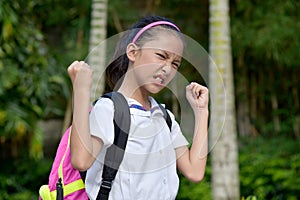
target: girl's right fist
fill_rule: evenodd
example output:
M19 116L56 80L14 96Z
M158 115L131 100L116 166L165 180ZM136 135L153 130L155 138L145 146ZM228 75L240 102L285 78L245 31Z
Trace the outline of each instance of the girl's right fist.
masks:
M73 86L73 88L77 88L79 87L85 89L90 89L92 84L92 75L93 73L91 68L88 64L83 61L74 61L68 68L68 73L71 79Z

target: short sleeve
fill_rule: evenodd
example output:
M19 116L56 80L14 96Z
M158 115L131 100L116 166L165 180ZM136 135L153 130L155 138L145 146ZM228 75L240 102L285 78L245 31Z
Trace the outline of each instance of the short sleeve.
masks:
M175 118L174 114L168 110L167 111L170 116L172 121L171 136L172 142L174 149L179 148L177 147L187 146L189 143L185 137L182 133L181 129L178 123Z
M113 144L114 136L114 127L113 122L114 110L114 106L112 101L108 98L100 98L94 106L90 114L90 134L99 138L103 141L104 145L104 146L108 146L112 144Z

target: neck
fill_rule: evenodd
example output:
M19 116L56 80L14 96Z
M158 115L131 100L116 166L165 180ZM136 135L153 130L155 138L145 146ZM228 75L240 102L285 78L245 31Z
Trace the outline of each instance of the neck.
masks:
M122 93L125 96L134 99L140 103L148 110L152 109L151 108L151 104L149 100L149 93L145 91L142 91L141 88L137 88L134 90L131 88L127 86L130 84L126 84L124 81L125 84L122 84L120 88L119 87L118 92Z
M124 95L125 96L134 99L144 106L146 109L150 110L151 108L151 104L149 101L149 97L150 93L142 87L141 87L137 81L134 73L130 66L129 65L128 70L132 73L126 73L122 83L118 91Z

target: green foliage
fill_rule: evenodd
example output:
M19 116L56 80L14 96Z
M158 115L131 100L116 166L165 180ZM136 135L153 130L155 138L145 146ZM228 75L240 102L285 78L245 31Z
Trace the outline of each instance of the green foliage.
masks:
M263 63L270 63L270 61L277 65L291 67L298 67L297 60L300 47L300 39L299 34L294 34L300 31L300 24L297 23L300 19L298 12L300 5L299 1L294 0L282 1L246 1L236 0L232 10L233 15L232 18L232 28L234 53L238 54L242 51L249 50L254 59L259 59Z
M73 28L80 27L80 30L88 30L83 28L82 21L89 21L87 12L89 11L88 2L76 2L78 7L75 10L70 3L70 9L66 11L65 7L69 2L65 2L65 4L57 4L52 1L39 1L35 0L15 1L10 1L6 0L0 2L0 25L1 29L0 44L0 99L1 103L0 114L0 134L1 140L7 143L11 143L14 147L8 146L2 148L15 148L20 149L11 156L17 156L22 149L15 146L20 146L29 147L29 154L34 157L38 158L42 157L42 132L37 122L42 119L63 117L67 100L70 95L67 73L66 72L67 65L73 60L75 55L79 60L78 48L84 49L82 44L75 40L77 35ZM65 54L66 47L74 50ZM60 25L59 33L53 34L53 30L57 30ZM70 41L71 31L75 39ZM49 9L58 8L50 11L49 13ZM60 31L69 30L65 33ZM70 26L69 21L74 25ZM61 20L61 16L66 20ZM81 19L78 15L82 15ZM84 45L85 49L88 45Z
M299 69L298 58L300 46L299 1L295 0L281 1L235 0L231 2L232 45L236 80L249 80L246 84L248 88L245 95L246 100L252 98L257 104L249 108L256 111L257 118L251 118L253 127L262 135L270 135L277 137L272 139L260 137L253 140L242 140L240 150L240 167L241 193L245 199L295 199L300 196L299 188L300 158L298 154L299 142L274 134L274 128L273 117L278 115L281 123L281 133L286 136L291 134L299 115ZM0 123L1 155L5 154L6 147L16 148L26 156L41 157L41 149L42 133L36 122L41 119L63 117L65 108L66 100L70 95L69 90L69 80L66 73L67 66L75 59L84 59L88 48L89 20L91 1L71 0L62 1L54 0L26 0L20 1L0 0ZM201 1L187 0L157 1L111 0L108 6L108 35L116 34L117 30L116 25L119 20L123 29L127 29L140 17L147 14L157 14L168 17L175 21L184 32L208 47L208 12L208 1ZM41 160L38 162L31 160L5 162L0 171L0 199L36 199L39 186L46 183L52 161ZM180 175L181 180L178 199L211 199L210 176L210 167L208 165L204 181L198 184L192 183ZM274 110L271 106L271 94L276 94L278 102L278 109ZM183 74L193 74L187 67L183 67ZM241 96L237 96L237 103L243 100ZM245 75L241 73L242 69L246 69ZM241 82L237 81L236 86Z
M208 160L208 164L206 168L206 171L204 179L199 183L195 183L191 182L187 179L181 174L180 175L180 185L177 197L175 198L178 200L194 200L203 199L208 200L212 199L211 194L211 182L210 184L211 170L210 163Z
M240 144L240 150L239 159L240 167L241 199L251 200L260 199L270 199L277 200L286 199L293 200L300 196L300 184L299 180L300 170L300 157L298 151L300 146L299 141L286 137L267 138L260 137L251 139L247 138L242 138ZM53 160L47 160L45 159L38 161L27 158L25 158L21 160L15 160L1 161L7 164L0 166L0 199L4 200L19 199L17 200L33 199L37 199L37 196L39 187L47 182L48 177ZM205 176L203 181L199 183L193 183L189 181L180 174L180 184L177 200L194 200L203 199L207 200L212 199L211 194L211 184L210 180L211 172L210 161L208 161Z
M44 0L39 1L35 0L31 0L32 2L36 2L35 7L34 13L37 22L45 37L45 40L50 53L55 61L61 67L57 67L58 72L65 72L68 65L75 59L83 59L87 56L90 22L90 13L91 1L71 0L62 1ZM64 74L66 79L67 78L65 73Z
M48 182L48 176L50 172L50 168L51 166L52 160L47 160L45 159L38 161L28 158L29 159L24 159L16 161L8 160L5 161L6 165L1 165L0 170L0 200L19 200L38 199L38 191L40 186Z
M296 0L278 1L236 0L231 2L231 22L232 44L234 64L235 87L238 92L236 98L238 103L247 100L246 103L250 112L248 116L258 133L271 135L280 134L293 135L299 137L299 129L296 128L298 123L300 110L299 103L299 81L298 79L300 71L298 61L300 45L300 35L296 33L300 32L300 16L299 14L300 2Z
M297 199L300 195L300 181L299 177L300 173L300 156L298 152L300 145L299 141L296 141L287 137L278 137L274 138L257 138L250 140L248 138L244 138L240 146L240 170L241 194L246 195L254 195L259 199Z
M48 63L46 57L46 50L41 32L35 27L34 22L30 19L29 14L33 8L29 6L25 7L17 2L1 1L0 12L0 25L2 28L2 33L0 39L0 78L1 82L0 86L1 114L0 130L1 136L4 140L13 138L17 140L21 141L36 129L35 123L42 114L43 108L41 102L45 100L49 96L49 92L44 80L48 76L45 69ZM38 146L33 148L41 151L41 143L34 143Z

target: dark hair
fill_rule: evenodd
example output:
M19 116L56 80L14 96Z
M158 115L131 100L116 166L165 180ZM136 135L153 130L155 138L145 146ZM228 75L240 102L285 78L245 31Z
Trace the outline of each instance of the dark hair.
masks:
M139 30L147 25L157 21L167 21L173 23L172 21L166 18L159 16L148 16L143 18L134 25L129 31L125 32L118 42L116 46L112 62L108 66L106 69L106 77L108 81L109 85L112 89L118 89L123 81L124 76L127 71L129 62L126 52L127 45L132 42L133 39ZM151 29L144 32L142 34L135 43L138 46L142 46L148 41L153 40L154 35ZM176 28L169 25L158 25L165 28L175 30L177 33L178 31Z

